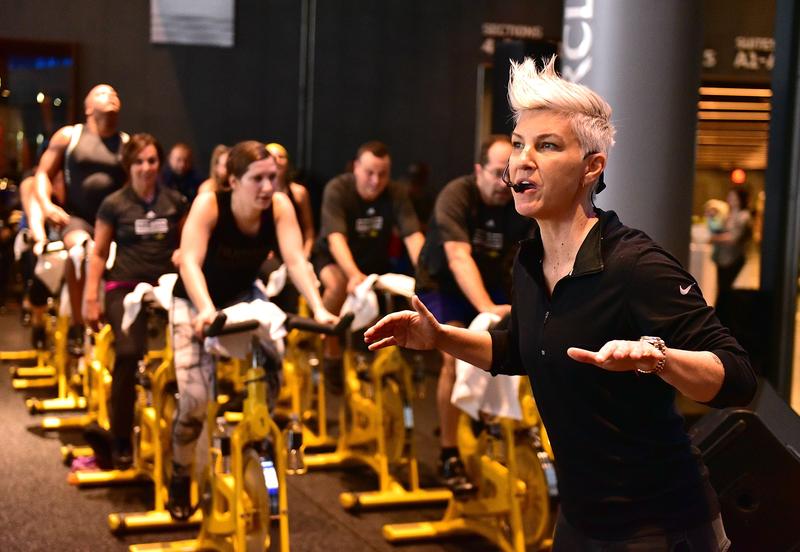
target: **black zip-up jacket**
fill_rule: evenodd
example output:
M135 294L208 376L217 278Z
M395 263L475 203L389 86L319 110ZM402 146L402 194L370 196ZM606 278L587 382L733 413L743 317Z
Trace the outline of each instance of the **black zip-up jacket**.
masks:
M661 337L670 348L714 352L724 365L725 376L721 390L709 405L717 408L748 403L756 391L756 380L745 351L715 317L714 310L706 304L694 278L671 256L642 232L622 225L615 213L597 210L599 218L578 251L572 273L557 283L550 297L542 272L543 245L537 228L534 238L522 242L513 270L512 318L508 329L492 331L492 373L528 375L540 413L548 430L555 457L562 511L569 523L594 539L619 539L655 532L687 529L711 520L719 514L719 504L697 449L691 446L674 405L675 389L656 375L609 371L570 359L565 352L572 346L598 351L608 340L637 340L644 335Z

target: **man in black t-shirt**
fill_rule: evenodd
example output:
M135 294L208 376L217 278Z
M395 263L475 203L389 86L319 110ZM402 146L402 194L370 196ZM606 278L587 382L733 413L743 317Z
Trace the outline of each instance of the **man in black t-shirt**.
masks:
M503 316L509 312L511 268L517 243L530 233L532 221L516 213L510 191L501 178L511 153L510 139L504 135L492 135L482 144L479 160L472 173L453 180L444 187L437 198L416 272L416 289L420 298L437 319L454 325L467 326L479 312L490 312ZM443 352L443 362L437 389L437 401L441 430L441 477L458 493L472 489L458 455L457 442L457 425L460 411L450 402L455 380L455 358Z
M419 229L419 222L407 196L400 186L390 180L391 161L387 147L379 142L368 142L359 148L352 173L341 174L326 185L322 201L321 231L313 252L314 262L325 290L324 299L326 308L332 312L338 312L346 296L371 273L384 273L389 270L388 251L392 230L396 228L405 244L412 262L416 265L424 237Z
M387 145L371 140L358 149L352 172L337 176L326 185L323 196L320 234L312 254L312 261L324 287L323 301L327 310L334 313L339 312L348 292L352 292L370 273L382 274L389 271L389 243L395 227L404 242L411 260L415 267L424 239L414 209L402 186L390 181L391 161ZM331 377L332 389L337 392L342 375L335 360L339 355L333 340L329 338L326 342L328 349L326 367Z

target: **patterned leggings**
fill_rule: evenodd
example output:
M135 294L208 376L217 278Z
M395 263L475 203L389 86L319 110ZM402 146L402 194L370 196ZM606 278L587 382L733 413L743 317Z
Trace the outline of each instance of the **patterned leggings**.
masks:
M195 335L191 322L198 312L188 300L175 297L173 301L171 321L175 368L179 394L178 405L174 422L172 436L173 461L181 466L188 467L193 463L197 444L206 417L208 400L211 400L214 369L214 363L210 354L206 352L201 341Z

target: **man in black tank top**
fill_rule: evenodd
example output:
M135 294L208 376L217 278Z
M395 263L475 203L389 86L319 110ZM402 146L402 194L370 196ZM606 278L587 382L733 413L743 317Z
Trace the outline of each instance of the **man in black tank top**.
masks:
M66 246L71 247L84 243L92 236L97 209L105 197L122 187L125 181L125 174L120 161L120 151L128 136L118 130L120 101L115 89L105 83L94 87L85 98L86 124L65 126L54 134L41 158L36 175L36 196L47 219L62 228L62 237ZM80 354L80 340L83 325L82 304L85 270L80 270L81 278L77 278L76 269L69 263L66 271L73 321L73 326L70 331L73 352ZM51 181L62 169L65 175L66 187L65 210L51 201L52 185Z

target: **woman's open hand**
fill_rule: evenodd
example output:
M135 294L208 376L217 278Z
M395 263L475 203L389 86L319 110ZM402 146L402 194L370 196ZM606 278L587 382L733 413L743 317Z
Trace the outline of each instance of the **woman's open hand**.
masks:
M567 351L568 356L576 361L591 364L609 371L622 372L640 369L646 372L652 371L664 356L661 352L652 345L646 342L640 341L613 340L606 343L600 350L596 352L574 347L570 347Z
M417 350L427 350L435 348L437 336L441 330L438 322L415 294L412 298L412 305L416 311L401 311L386 316L365 332L364 339L371 351L394 345Z

